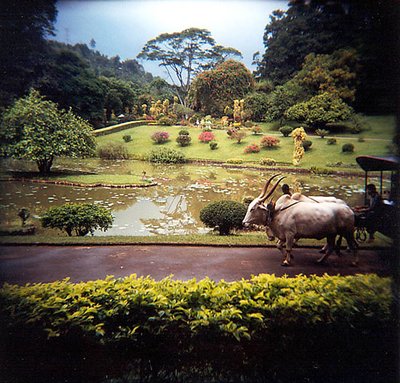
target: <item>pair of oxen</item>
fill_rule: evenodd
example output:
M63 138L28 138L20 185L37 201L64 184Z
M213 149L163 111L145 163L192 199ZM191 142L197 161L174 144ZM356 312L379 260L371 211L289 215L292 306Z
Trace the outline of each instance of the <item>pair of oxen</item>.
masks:
M265 226L267 234L270 240L278 239L277 246L283 256L282 266L289 266L292 257L292 249L295 242L300 238L327 239L327 242L323 249L323 254L317 261L323 263L333 251L340 252L341 237L344 237L354 256L353 265L358 264L357 245L354 238L355 220L354 212L343 200L332 197L316 196L308 197L297 192L292 195L283 195L275 202L271 198L278 185L285 177L279 178L268 192L268 188L273 179L281 175L277 173L267 181L260 195L249 204L243 224L246 228L252 224ZM336 236L340 239L335 243Z

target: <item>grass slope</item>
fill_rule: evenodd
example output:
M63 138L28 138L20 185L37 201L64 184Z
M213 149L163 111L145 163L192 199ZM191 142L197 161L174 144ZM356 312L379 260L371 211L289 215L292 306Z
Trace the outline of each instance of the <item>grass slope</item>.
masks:
M239 158L247 162L258 162L263 158L270 158L283 163L291 163L293 150L293 142L291 137L283 137L278 131L273 129L273 124L261 123L264 135L274 135L280 139L279 147L272 149L261 149L260 153L244 154L245 146L255 143L259 145L262 135L253 135L251 130L247 130L247 137L239 144L235 141L228 138L225 130L213 130L218 146L218 150L211 150L208 144L201 143L198 139L201 129L194 127L187 128L192 138L191 146L181 147L175 141L182 126L167 127L163 126L140 126L96 138L98 146L105 146L111 142L123 143L131 155L135 157L144 156L152 150L161 147L171 148L183 152L188 159L197 159L223 161L234 158ZM358 135L338 133L329 135L323 139L317 136L309 135L308 139L313 142L311 150L306 153L300 164L300 168L323 167L340 162L344 164L354 165L356 157L360 155L389 155L389 147L395 132L395 116L371 116L366 119L368 128ZM154 144L150 137L155 131L167 131L170 135L170 141L162 145ZM352 143L355 148L354 153L342 153L342 146L346 143ZM328 137L334 137L338 140L336 145L327 145ZM124 143L122 137L126 134L132 135L132 142ZM358 141L361 136L364 142Z

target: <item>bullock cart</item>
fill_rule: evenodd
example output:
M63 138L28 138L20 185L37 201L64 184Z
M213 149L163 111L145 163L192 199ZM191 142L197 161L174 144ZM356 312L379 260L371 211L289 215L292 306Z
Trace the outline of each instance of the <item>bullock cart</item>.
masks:
M399 171L400 161L399 157L379 157L366 155L368 156L360 156L356 158L356 162L365 171L364 180L364 190L365 188L364 200L365 206L368 203L367 188L368 183L374 183L371 179L378 179L378 184L375 185L383 200L382 211L379 218L375 224L377 231L393 239L399 232L399 220L400 216L399 199ZM365 241L367 237L365 227L368 223L364 214L356 214L356 239L359 241Z

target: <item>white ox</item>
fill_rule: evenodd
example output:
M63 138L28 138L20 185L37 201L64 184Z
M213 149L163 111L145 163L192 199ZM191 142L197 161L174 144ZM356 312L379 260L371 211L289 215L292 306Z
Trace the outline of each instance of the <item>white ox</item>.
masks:
M248 210L243 222L245 226L252 224L265 225L270 239L278 238L277 246L284 256L282 265L287 267L290 263L292 248L295 241L301 238L313 238L318 239L327 238L327 251L317 262L322 262L333 252L335 239L336 235L344 236L352 250L355 258L354 264L357 264L357 247L354 238L354 212L344 203L339 202L333 197L322 197L321 202L317 203L315 201L306 202L307 197L299 195L297 200L288 195L284 195L278 199L275 204L272 200L265 206L265 201L272 195L279 183L285 177L282 177L277 181L272 189L267 194L267 189L273 178L279 176L279 174L272 177L267 181L261 194L249 204ZM326 199L332 199L327 202ZM287 244L284 250L284 244Z

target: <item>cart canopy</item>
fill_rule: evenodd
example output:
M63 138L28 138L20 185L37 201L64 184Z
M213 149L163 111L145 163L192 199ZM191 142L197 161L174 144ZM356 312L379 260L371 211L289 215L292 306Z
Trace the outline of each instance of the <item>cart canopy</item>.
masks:
M360 167L365 171L395 171L399 170L400 158L396 156L380 157L365 155L367 156L357 156L356 160Z

